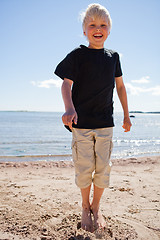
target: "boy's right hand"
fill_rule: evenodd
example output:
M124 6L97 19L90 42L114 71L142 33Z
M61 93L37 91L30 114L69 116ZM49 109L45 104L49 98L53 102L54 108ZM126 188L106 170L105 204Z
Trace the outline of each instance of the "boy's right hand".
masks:
M71 109L67 111L63 114L62 118L63 124L69 126L69 127L72 131L72 124L74 121L74 124L77 124L78 116L75 110L73 109Z

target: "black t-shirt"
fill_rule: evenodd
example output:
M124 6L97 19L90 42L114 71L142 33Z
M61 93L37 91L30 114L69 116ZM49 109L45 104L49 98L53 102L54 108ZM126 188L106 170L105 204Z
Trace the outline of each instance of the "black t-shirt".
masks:
M78 115L78 121L77 125L72 126L76 128L93 129L98 128L110 127L114 126L113 117L113 91L115 84L115 77L119 77L122 76L122 72L118 53L104 48L102 49L91 49L85 46L81 45L75 49L64 58L58 65L54 73L62 79L67 78L73 81L72 94L72 98L76 111Z

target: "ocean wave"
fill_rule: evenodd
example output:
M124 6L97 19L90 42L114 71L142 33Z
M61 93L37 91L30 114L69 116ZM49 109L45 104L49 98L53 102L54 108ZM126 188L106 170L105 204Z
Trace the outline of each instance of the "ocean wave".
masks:
M113 143L119 143L117 144L124 143L153 143L160 144L160 139L113 139Z
M30 144L53 144L57 143L55 144L59 143L61 144L66 143L66 139L62 140L62 139L58 140L44 141L43 140L35 141L18 141L4 142L0 142L0 145L12 145L27 144L25 145Z

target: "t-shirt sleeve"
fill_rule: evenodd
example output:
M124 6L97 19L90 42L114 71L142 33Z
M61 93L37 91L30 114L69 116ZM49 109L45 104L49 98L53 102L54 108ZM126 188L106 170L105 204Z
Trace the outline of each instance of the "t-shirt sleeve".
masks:
M57 66L54 73L63 80L65 79L63 78L67 78L73 81L75 81L76 77L75 60L74 53L72 52L68 54Z
M119 77L122 76L122 72L121 65L119 57L119 55L120 54L116 53L117 57L116 58L116 66L115 73L115 77Z

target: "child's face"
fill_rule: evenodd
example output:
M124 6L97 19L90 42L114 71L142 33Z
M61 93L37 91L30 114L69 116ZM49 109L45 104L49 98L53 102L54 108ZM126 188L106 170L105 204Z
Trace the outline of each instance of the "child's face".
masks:
M91 48L100 49L104 47L104 43L108 36L110 32L109 32L108 28L107 19L103 18L90 18L86 24L84 34L87 37L89 42L89 46L87 47Z

